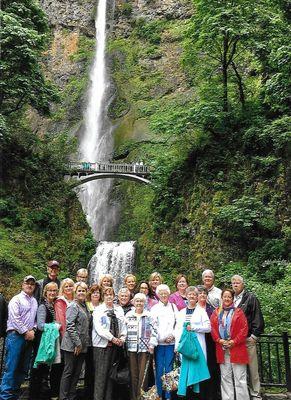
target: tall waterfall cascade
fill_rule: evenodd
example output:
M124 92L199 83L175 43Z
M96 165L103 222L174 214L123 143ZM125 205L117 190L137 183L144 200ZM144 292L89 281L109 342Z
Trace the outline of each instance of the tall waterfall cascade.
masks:
M123 285L124 276L133 270L135 259L135 242L107 242L110 231L116 223L117 217L117 206L110 203L110 197L113 181L109 179L90 182L83 185L79 195L79 199L95 238L98 242L96 253L89 263L89 279L91 283L98 282L99 277L105 273L111 274L115 281L115 291ZM79 144L79 160L87 162L105 162L110 160L113 150L112 127L106 115L109 84L106 74L106 56L105 52L106 42L106 26L107 0L97 0L98 4L95 22L96 34L96 46L94 59L90 75L90 84L87 105L84 115L85 128Z
M101 275L110 274L114 277L114 290L117 292L123 285L125 275L133 271L135 262L135 241L121 242L112 242L100 241L97 247L95 255L91 259L89 263L89 282L90 284L98 282Z
M92 162L102 162L109 161L113 151L112 127L106 115L107 101L106 95L109 86L106 74L106 57L105 53L106 41L106 24L107 0L99 0L95 22L96 34L96 43L95 54L90 76L90 87L88 91L88 97L87 106L84 115L85 128L79 144L79 156L81 161ZM106 240L111 229L115 224L117 213L117 206L110 204L109 197L112 187L112 180L106 179L107 180L95 181L85 184L82 188L79 194L79 198L94 236L96 240Z

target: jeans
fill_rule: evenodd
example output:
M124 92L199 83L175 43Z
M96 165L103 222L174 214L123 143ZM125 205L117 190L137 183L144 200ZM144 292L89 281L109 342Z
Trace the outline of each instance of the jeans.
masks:
M12 332L8 332L6 340L6 352L4 372L0 389L0 400L16 400L19 398L21 385L24 381L29 369L32 349L32 342L26 341L23 335L21 335L14 331L10 331Z
M162 383L161 379L162 375L168 372L172 371L173 367L174 355L174 345L158 345L155 350L156 373L156 381L157 391L159 396L162 397ZM165 396L166 400L171 398L171 393L169 392L165 392Z

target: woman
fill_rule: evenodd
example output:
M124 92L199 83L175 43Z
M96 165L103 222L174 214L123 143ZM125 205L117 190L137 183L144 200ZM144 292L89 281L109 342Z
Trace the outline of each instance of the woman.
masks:
M59 295L54 304L56 320L61 326L60 331L61 338L63 337L66 330L66 311L68 306L74 299L74 282L73 280L69 278L65 278L61 283L59 293Z
M58 294L58 287L55 282L51 282L46 284L43 291L43 299L37 310L37 322L36 345L35 351L37 352L41 339L45 324L54 323L55 319L54 303ZM50 375L50 365L44 363L40 363L31 371L30 390L30 400L51 399L51 393L55 393L54 381ZM56 356L55 363L60 363L60 350L58 346L58 351ZM55 328L58 329L59 325Z
M91 315L86 306L87 285L83 282L77 282L75 286L75 300L68 306L66 313L66 318L67 324L65 333L62 341L61 348L64 352L64 363L65 363L61 381L59 400L75 400L77 396L76 386L78 381L85 358L85 354L90 343L89 329L91 317Z
M215 344L212 338L211 333L205 333L205 338L207 357L207 364L210 375L210 379L201 383L200 388L201 397L210 400L216 400L220 399L220 372L219 365L216 360L215 348ZM208 298L208 290L204 286L200 285L197 287L198 305L205 310L209 318L210 318L214 310L214 308L207 302Z
M86 305L88 309L91 313L92 314L94 310L97 306L99 306L101 298L101 289L99 285L97 284L93 284L89 289L87 294L87 298Z
M169 302L170 290L167 285L162 284L157 287L156 292L160 300L159 300L158 304L154 305L151 310L151 314L157 327L158 337L158 344L155 350L156 378L156 384L159 397L161 398L163 393L161 378L163 374L172 371L174 358L175 336L175 329L178 313L176 305ZM171 396L170 392L165 392L165 398L170 400Z
M109 376L110 370L116 358L118 348L122 347L125 341L126 335L126 327L123 310L120 306L114 304L114 290L110 287L105 288L103 293L104 297L104 303L98 306L93 313L93 328L92 337L94 364L101 367L95 369L94 400L111 400L114 398L113 393L113 383Z
M68 306L74 299L74 281L69 278L65 278L61 283L59 291L59 295L54 304L55 313L55 317L56 321L60 324L60 344L66 330L66 311ZM64 367L64 360L63 353L61 350L61 363L55 365L51 373L51 378L54 383L54 387L55 389L53 393L53 397L58 397L60 390L60 382L62 375Z
M131 295L130 291L126 288L121 288L118 293L118 303L122 308L125 316L130 310L132 310L133 306L131 302Z
M154 305L158 303L158 300L154 298L150 287L148 282L146 281L141 281L138 288L138 293L142 293L146 295L146 299L145 308L146 310L150 311L153 306Z
M132 299L134 297L137 284L137 281L135 275L131 274L127 274L124 279L124 283L126 288L130 291L130 298Z
M199 356L197 360L190 360L182 356L182 360L181 371L178 388L178 395L184 396L188 399L194 399L194 392L199 394L199 383L204 381L209 378L209 372L207 368L206 359L201 346L200 343L197 333L194 337ZM197 294L196 287L190 286L186 289L186 293L188 305L179 312L175 333L175 349L177 350L184 327L184 323L189 323L191 325L193 316L197 306ZM209 320L207 316L208 322L204 323L205 315L200 326L209 325ZM195 324L194 329L198 328L198 324ZM201 396L201 399L206 400L207 398Z
M187 287L189 286L187 278L184 274L178 274L175 280L175 286L177 290L177 291L170 296L169 301L177 306L177 308L179 311L187 306L187 302L186 291Z
M131 380L130 400L139 400L141 388L145 390L147 389L148 368L146 369L147 364L150 360L150 354L153 354L154 348L157 344L157 332L152 318L149 311L143 310L146 302L146 295L138 292L133 299L134 309L128 312L126 317L127 333L126 343L129 356L129 361Z
M151 291L151 293L154 299L159 300L157 295L156 292L157 287L161 284L162 284L162 278L161 274L157 272L154 272L150 275L149 280L149 284Z
M91 345L87 347L87 352L85 358L85 373L84 382L85 392L85 396L87 400L93 400L94 392L94 371L93 350L93 346ZM94 310L99 306L100 302L101 294L101 290L98 284L93 284L89 289L87 294L87 298L86 305L92 316ZM89 334L91 339L92 336L92 324L90 324Z
M239 307L235 309L233 304L234 296L232 289L224 289L222 292L222 305L214 311L211 317L211 323L212 329L211 331L212 337L216 344L216 354L217 360L220 365L221 377L221 390L222 400L227 400L236 398L238 400L249 400L249 396L247 384L247 371L246 364L248 364L248 354L246 344L246 340L248 332L248 326L246 318L243 312Z
M113 279L112 275L108 274L103 274L105 275L101 275L101 276L98 283L101 290L102 292L105 288L109 287L113 287Z

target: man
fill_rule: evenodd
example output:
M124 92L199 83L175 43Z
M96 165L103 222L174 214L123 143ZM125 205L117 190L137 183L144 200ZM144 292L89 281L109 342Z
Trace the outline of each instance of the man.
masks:
M6 335L7 319L7 304L5 299L3 295L0 292L0 338L5 336Z
M208 292L207 301L207 303L211 305L214 309L218 307L220 305L221 299L221 289L218 288L214 286L214 274L212 270L208 269L207 269L203 271L202 276L202 280L204 285Z
M8 306L7 336L6 341L6 355L4 372L0 389L0 400L15 400L19 398L21 385L24 381L29 369L33 341L35 336L36 326L36 322L37 302L33 295L35 289L36 281L32 275L29 275L24 278L22 285L22 291L11 299Z
M43 294L43 290L46 284L53 282L57 283L59 289L60 287L60 281L58 277L60 270L59 262L55 260L52 260L47 262L47 276L43 279L37 281L34 296L39 304L40 304Z
M83 282L87 284L88 278L88 270L84 268L82 268L78 270L76 276L76 282Z
M234 306L242 309L246 316L248 323L248 331L247 346L249 358L250 395L252 399L262 399L260 392L260 380L258 370L258 364L256 344L260 336L264 330L264 321L259 302L255 295L251 292L245 290L243 278L239 275L234 275L231 279L232 287L235 293L234 300Z

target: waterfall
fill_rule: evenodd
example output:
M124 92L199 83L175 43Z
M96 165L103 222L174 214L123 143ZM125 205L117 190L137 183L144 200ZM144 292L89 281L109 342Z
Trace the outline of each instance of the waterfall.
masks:
M95 22L96 34L96 46L94 60L90 75L90 87L88 93L88 101L86 110L84 114L85 127L83 136L80 140L79 153L81 161L92 162L100 162L109 161L111 155L113 150L112 127L106 115L106 92L108 88L108 81L106 78L106 59L105 55L106 35L106 10L107 0L99 0ZM117 210L115 205L110 204L109 200L109 196L112 186L112 180L106 179L107 180L95 181L88 183L82 187L79 194L79 198L94 236L96 240L103 240L107 238L111 228L115 226Z
M101 274L106 273L112 274L115 280L115 291L122 287L124 276L133 269L135 258L135 242L104 242L108 239L111 229L116 225L117 215L117 208L115 204L110 204L110 194L112 187L112 179L104 179L84 184L79 194L79 198L94 236L99 243L95 254L92 258L89 264L90 282L96 282ZM95 22L96 34L96 46L94 59L90 75L90 87L88 91L88 100L87 107L84 113L85 129L82 137L80 140L79 151L80 161L91 162L100 162L109 161L111 155L113 151L112 127L107 117L107 108L106 99L109 87L108 80L106 76L106 58L105 54L106 36L106 8L108 0L99 0Z
M132 272L134 268L135 258L135 242L131 241L125 242L110 242L100 241L97 246L96 253L91 259L89 263L89 282L90 284L98 282L99 278L102 274L111 274L114 279L114 289L116 293L123 285L124 278L126 274Z

